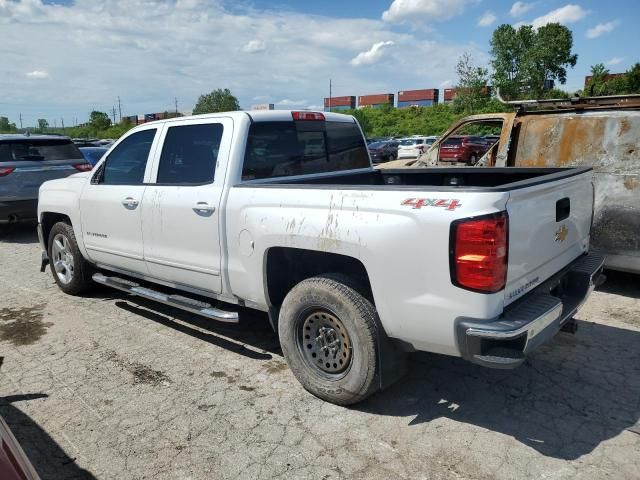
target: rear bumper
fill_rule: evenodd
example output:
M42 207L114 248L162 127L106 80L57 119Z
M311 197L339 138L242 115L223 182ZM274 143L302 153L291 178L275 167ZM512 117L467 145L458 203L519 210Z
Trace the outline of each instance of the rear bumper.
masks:
M493 368L514 368L523 363L527 354L554 336L560 329L579 309L599 282L605 259L602 255L591 253L581 257L521 299L508 307L500 317L488 320L465 318L458 319L456 325L456 334L459 348L463 358L474 363Z
M9 223L26 220L33 220L37 218L37 211L38 199L30 199L27 200L0 201L0 224Z

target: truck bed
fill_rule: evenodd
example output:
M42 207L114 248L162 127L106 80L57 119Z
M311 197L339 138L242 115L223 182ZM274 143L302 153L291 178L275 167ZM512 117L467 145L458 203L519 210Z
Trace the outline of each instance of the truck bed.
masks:
M326 188L355 189L398 189L417 190L458 191L504 191L524 188L543 183L571 177L592 170L588 167L578 168L494 168L488 169L473 167L456 167L454 168L432 168L369 170L363 171L265 179L246 181L237 186L257 187Z

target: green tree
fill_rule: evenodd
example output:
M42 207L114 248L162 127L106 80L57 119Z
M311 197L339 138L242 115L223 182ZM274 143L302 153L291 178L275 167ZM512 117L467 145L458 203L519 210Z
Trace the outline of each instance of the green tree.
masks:
M0 132L13 132L17 131L15 123L10 123L8 117L3 116L0 116Z
M494 71L493 78L494 85L500 89L502 95L513 99L525 97L543 97L546 81L551 80L558 81L561 85L566 83L567 68L573 68L577 62L577 54L572 53L573 43L572 32L566 27L557 23L551 23L536 29L529 25L520 26L517 30L510 25L505 24L498 27L494 32L490 42L492 59L491 64Z
M487 90L488 80L488 70L475 65L470 54L465 52L460 58L455 68L458 79L456 86L456 94L453 104L454 112L475 113L478 109L487 104L489 93Z
M193 114L198 114L222 112L240 110L240 106L237 99L228 88L223 89L217 89L208 94L204 94L200 96L193 110Z
M48 121L45 119L38 119L37 121L38 125L38 129L41 133L45 131L49 126Z
M111 120L107 113L93 110L90 114L89 121L90 126L96 131L105 130L111 126Z
M635 63L625 74L628 92L629 93L640 93L640 63Z

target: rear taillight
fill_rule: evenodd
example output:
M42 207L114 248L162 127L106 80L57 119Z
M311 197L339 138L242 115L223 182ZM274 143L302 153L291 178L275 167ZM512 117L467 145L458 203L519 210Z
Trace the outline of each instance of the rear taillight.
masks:
M88 163L82 163L78 164L74 164L73 167L79 171L84 172L92 170L92 165Z
M0 177L6 176L12 173L15 169L15 167L0 167Z
M323 113L317 112L295 111L292 114L293 120L300 121L324 121L325 117Z
M451 228L451 275L454 285L467 289L483 293L494 293L503 289L506 283L508 242L508 217L506 212L502 212L487 216L455 221Z

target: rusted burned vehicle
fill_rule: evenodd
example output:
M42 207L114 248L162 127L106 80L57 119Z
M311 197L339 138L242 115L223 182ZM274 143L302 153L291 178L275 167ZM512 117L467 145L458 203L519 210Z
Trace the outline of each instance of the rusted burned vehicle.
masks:
M595 199L591 250L607 254L607 268L640 274L640 95L506 102L514 106L513 112L469 116L456 123L435 142L432 147L416 160L384 163L381 168L438 166L442 145L453 135L486 133L486 138L496 141L475 165L493 167L561 167L590 166L594 169Z

